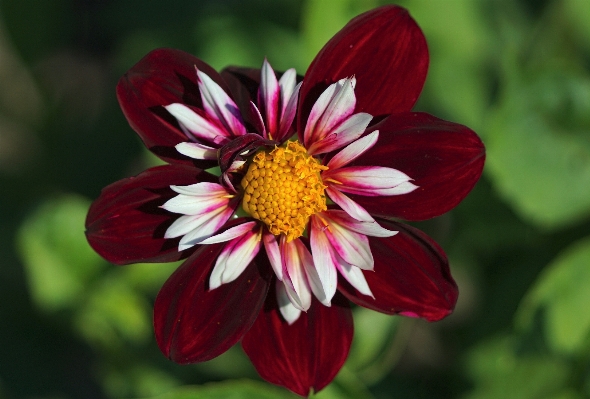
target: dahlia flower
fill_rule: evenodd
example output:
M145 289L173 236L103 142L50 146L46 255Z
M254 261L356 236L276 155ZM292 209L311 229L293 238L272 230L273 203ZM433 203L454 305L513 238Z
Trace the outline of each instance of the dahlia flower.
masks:
M325 45L301 80L293 69L277 74L266 59L260 69L229 67L218 73L199 59L178 50L162 49L152 51L121 78L116 91L123 113L149 150L168 163L107 186L90 208L86 224L89 243L104 258L116 264L186 260L166 282L155 300L154 321L156 340L163 353L177 363L202 362L218 356L239 341L262 378L305 396L324 387L333 379L347 357L353 334L353 321L349 302L381 312L437 320L451 314L459 294L443 250L424 233L397 220L425 220L449 211L465 197L481 175L485 156L483 144L471 129L424 113L411 112L425 81L428 63L427 43L419 27L403 8L387 5L356 17ZM218 166L218 175L207 170Z

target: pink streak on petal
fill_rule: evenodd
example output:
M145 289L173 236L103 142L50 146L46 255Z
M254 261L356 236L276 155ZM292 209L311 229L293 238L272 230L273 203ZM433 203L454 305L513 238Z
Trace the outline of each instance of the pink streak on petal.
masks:
M307 151L311 155L321 154L337 150L358 139L364 132L372 118L369 114L363 113L360 113L353 115L344 121L323 138L311 144Z
M377 141L379 136L378 131L374 131L362 138L353 142L339 152L329 161L327 165L330 169L328 170L336 170L352 161L372 147Z
M198 83L204 108L208 115L225 127L227 132L234 137L244 135L246 131L239 109L235 103L220 86L211 79L208 75L197 69Z
M281 314L285 321L291 326L301 315L301 310L295 307L292 303L287 294L284 284L280 281L276 280L275 286L277 295L277 303Z
M251 221L230 228L221 233L212 236L207 239L202 241L201 244L211 244L225 242L239 237L244 235L249 232L256 228L257 222Z
M304 311L308 310L311 303L311 294L309 285L307 280L297 244L298 239L288 242L282 234L280 244L280 250L283 257L283 273L286 289L291 298L294 305ZM295 296L290 290L292 286Z
M263 233L262 238L268 259L279 281L283 281L283 266L282 257L277 240L275 235L271 234L266 228Z
M358 220L363 221L374 221L373 217L362 207L345 195L338 190L338 185L328 182L328 185L325 191L332 201L338 205L346 212L352 217Z
M261 79L259 91L259 103L263 105L268 133L273 137L278 128L278 121L280 117L279 110L280 88L274 72L267 60L265 58L261 71Z
M224 284L230 283L240 276L257 255L260 249L260 241L261 237L259 229L255 231L251 231L238 237L227 243L217 259L216 264L211 274L209 285L211 290L215 289Z

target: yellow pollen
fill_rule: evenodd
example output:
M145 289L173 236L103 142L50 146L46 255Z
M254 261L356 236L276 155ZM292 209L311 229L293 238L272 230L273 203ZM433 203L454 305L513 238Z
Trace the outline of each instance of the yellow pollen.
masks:
M280 147L276 147L269 152L261 151L254 156L241 183L244 192L242 204L244 210L253 217L265 223L271 233L275 235L285 234L288 241L300 237L304 231L310 216L327 209L324 191L326 187L321 180L320 171L329 169L309 155L304 147L298 141L289 141Z

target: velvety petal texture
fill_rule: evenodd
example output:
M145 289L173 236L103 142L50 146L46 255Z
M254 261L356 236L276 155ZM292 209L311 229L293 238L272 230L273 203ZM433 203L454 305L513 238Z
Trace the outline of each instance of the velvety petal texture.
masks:
M271 292L263 309L252 327L244 337L242 346L261 377L272 383L284 386L302 396L308 396L312 390L317 392L330 383L342 366L347 357L353 337L353 324L352 315L347 302L339 295L334 296L331 307L322 306L315 298L308 312L302 312L297 320L291 325L283 318L276 302L276 295Z
M157 296L154 307L154 324L157 342L163 353L173 361L182 364L206 361L220 355L241 339L257 317L263 305L269 286L268 264L261 258L256 262L250 264L237 279L212 290L209 287L209 275L224 245L218 244L203 246L184 262L166 282Z
M178 251L178 240L164 239L165 232L178 216L160 208L166 201L177 195L169 185L187 185L196 181L211 182L216 180L215 176L193 167L181 165L166 165L149 169L135 177L123 179L104 188L99 197L91 206L86 219L86 236L93 249L110 262L120 265L139 262L161 262L174 261L185 258L189 255L190 251Z
M128 71L119 81L117 88L117 96L122 110L131 126L138 134L149 149L155 154L164 160L170 162L192 162L175 150L174 146L182 142L191 141L179 126L175 118L166 111L163 107L175 103L180 103L203 110L203 106L198 86L195 67L206 74L225 90L228 91L226 84L219 74L207 64L195 57L180 50L168 49L157 49L148 54Z
M426 113L406 113L393 115L372 128L379 130L379 138L376 144L350 164L356 166L368 166L377 165L396 169L410 176L412 184L419 187L410 192L402 195L368 197L350 194L351 198L373 215L401 218L407 220L423 220L438 216L454 208L471 190L480 177L483 169L485 158L485 148L479 137L470 129L462 125L442 120Z
M386 238L368 237L375 260L374 271L363 271L366 280L375 298L361 294L343 279L340 283L340 291L356 304L388 314L400 314L412 317L419 317L431 321L439 320L449 315L454 309L458 295L458 289L450 273L447 257L439 246L425 234L414 228L400 223L378 220L383 227L399 232L395 236Z
M344 78L356 77L356 112L366 112L377 118L394 113L410 111L418 98L425 81L429 60L427 45L422 31L406 10L398 6L388 5L371 10L353 19L322 48L308 69L301 90L301 98L303 102L298 121L298 130L302 131L315 101L327 86Z

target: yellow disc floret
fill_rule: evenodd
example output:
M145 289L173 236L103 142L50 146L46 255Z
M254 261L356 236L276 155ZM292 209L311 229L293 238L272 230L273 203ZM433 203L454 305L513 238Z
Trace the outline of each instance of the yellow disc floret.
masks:
M271 233L275 235L285 234L289 241L301 236L311 215L326 210L325 186L320 178L320 171L328 169L314 158L308 155L306 150L298 141L288 141L282 146L276 147L269 152L261 151L254 156L241 183L244 193L242 205L244 210L253 217L265 223Z

